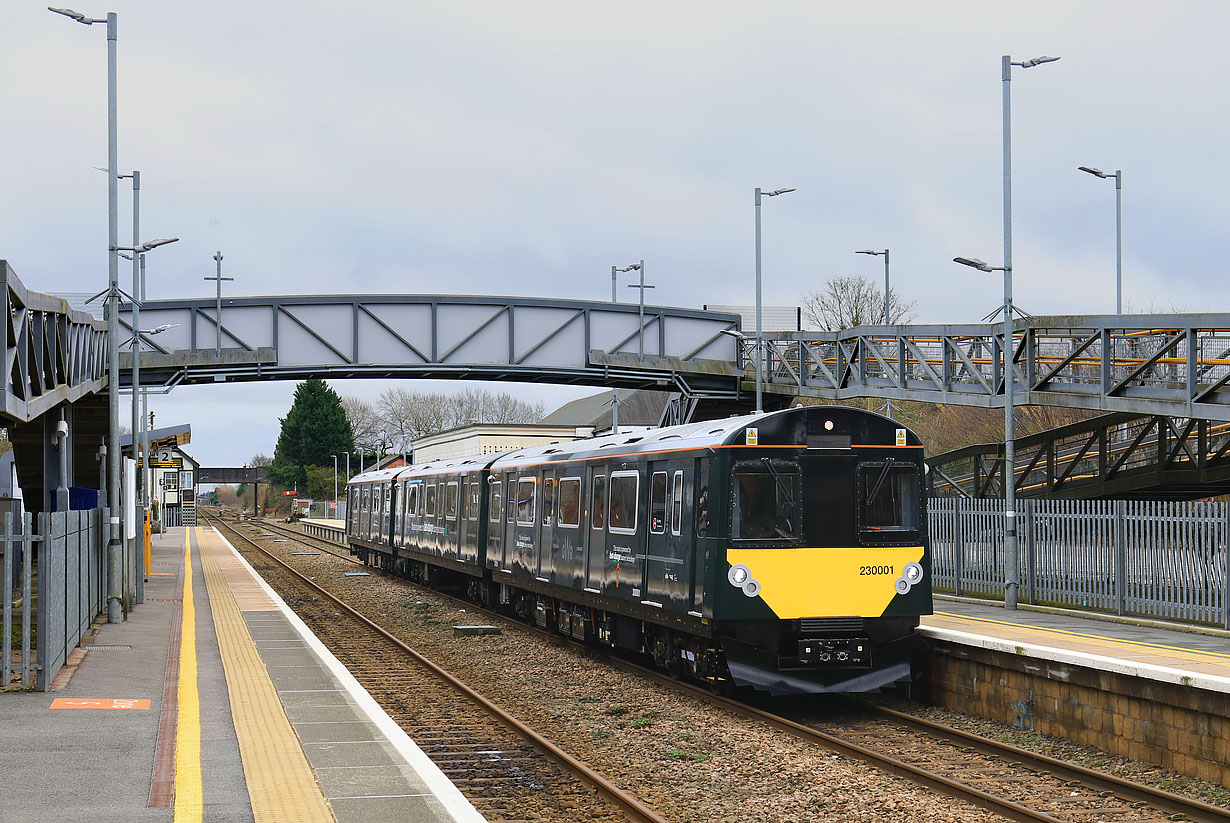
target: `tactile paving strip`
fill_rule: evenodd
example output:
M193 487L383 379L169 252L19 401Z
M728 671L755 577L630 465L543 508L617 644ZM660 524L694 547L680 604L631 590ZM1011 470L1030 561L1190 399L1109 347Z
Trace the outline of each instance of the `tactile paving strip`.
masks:
M235 579L233 568L222 569L220 561L227 566L239 566L223 551L214 535L202 529L195 529L230 696L231 708L255 821L303 821L307 823L334 823L335 818L321 791L296 734L286 716L276 690L260 657L226 578Z

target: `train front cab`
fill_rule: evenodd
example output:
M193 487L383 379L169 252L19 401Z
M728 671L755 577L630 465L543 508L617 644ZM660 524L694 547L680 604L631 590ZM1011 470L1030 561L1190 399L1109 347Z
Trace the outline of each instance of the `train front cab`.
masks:
M726 500L713 500L728 516L713 529L725 550L726 564L713 564L719 579L713 580L715 629L721 636L728 669L736 683L780 693L873 690L910 681L916 649L912 632L921 614L931 614L931 592L921 444L916 435L888 418L846 407L809 407L792 413L761 417L734 434L720 453L729 482L723 490Z

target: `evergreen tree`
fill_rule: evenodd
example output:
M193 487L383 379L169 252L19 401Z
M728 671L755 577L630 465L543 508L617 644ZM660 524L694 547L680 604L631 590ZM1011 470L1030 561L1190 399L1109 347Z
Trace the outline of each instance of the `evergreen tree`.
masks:
M287 488L306 485L308 466L333 466L333 453L341 456L354 449L353 434L340 398L335 391L319 379L310 379L297 386L292 407L285 418L280 419L281 429L273 460L268 472L271 479Z

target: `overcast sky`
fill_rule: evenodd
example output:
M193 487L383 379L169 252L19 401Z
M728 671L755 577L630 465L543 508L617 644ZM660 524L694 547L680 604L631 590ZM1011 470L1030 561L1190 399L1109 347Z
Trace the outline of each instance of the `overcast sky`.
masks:
M505 294L608 300L610 267L645 257L653 301L675 306L753 302L753 187L799 189L765 204L764 303L790 305L834 275L883 276L882 262L854 250L892 248L893 286L916 303L919 322L975 322L1001 301L1001 279L952 264L957 254L1002 262L1000 56L1062 55L1062 61L1013 73L1015 301L1033 314L1104 312L1114 308L1114 183L1077 172L1078 164L1124 171L1124 297L1130 309L1229 310L1230 280L1222 273L1227 201L1224 33L1230 26L1230 4L1222 2L768 2L433 2L269 3L235 0L189 3L126 0L78 7L90 17L118 11L120 167L142 170L142 235L182 239L148 257L151 298L212 295L213 252L223 250L227 294L376 293ZM106 26L83 27L28 0L10 0L0 34L5 128L0 175L0 252L27 286L42 291L96 291L106 285L106 177L106 116ZM185 388L152 400L158 424L191 423L194 455L210 465L244 463L257 451L271 454L294 384ZM555 405L589 390L516 387L522 398ZM339 392L375 398L387 382L337 383ZM121 238L131 238L129 192L121 185Z

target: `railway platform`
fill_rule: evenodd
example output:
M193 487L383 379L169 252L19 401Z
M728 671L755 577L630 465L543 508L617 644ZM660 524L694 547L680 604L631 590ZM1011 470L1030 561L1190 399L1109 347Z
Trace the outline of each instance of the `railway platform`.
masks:
M102 625L62 671L51 691L0 694L0 821L192 820L225 821L482 821L475 809L233 549L210 528L177 528L154 538L151 575L142 603L125 623Z
M1150 620L1112 619L1064 610L1008 609L963 599L936 597L933 616L923 617L920 628L929 648L927 681L933 703L1003 721L1023 730L1034 730L1092 745L1135 760L1154 763L1222 785L1230 785L1230 756L1225 743L1230 734L1230 631L1184 627Z

